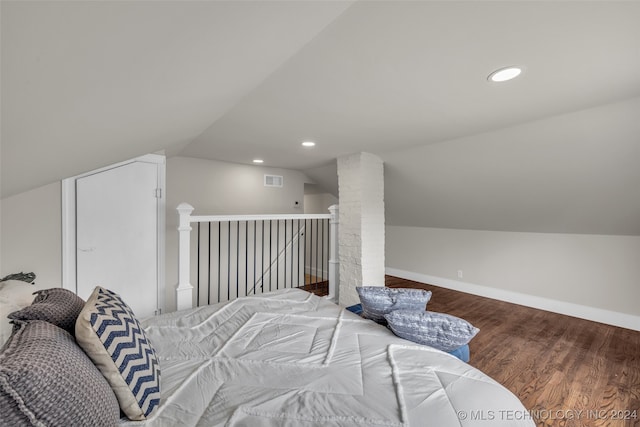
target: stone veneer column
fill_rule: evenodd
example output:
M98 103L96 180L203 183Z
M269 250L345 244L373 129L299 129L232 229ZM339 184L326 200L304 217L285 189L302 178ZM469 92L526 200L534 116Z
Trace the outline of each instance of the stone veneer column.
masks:
M338 158L337 164L339 185L339 262L339 305L348 306L359 303L359 299L355 287L364 285L369 286L385 286L385 233L383 161L378 157L369 153L359 153Z

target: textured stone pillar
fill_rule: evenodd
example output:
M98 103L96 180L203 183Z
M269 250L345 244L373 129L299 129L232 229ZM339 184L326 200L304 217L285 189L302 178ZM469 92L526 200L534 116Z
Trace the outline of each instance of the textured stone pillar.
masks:
M359 299L355 290L355 286L384 286L385 262L385 235L383 162L379 157L368 153L360 153L338 158L339 201L340 205L339 220L340 224L339 239L340 282L339 289L339 305L347 306L359 303Z

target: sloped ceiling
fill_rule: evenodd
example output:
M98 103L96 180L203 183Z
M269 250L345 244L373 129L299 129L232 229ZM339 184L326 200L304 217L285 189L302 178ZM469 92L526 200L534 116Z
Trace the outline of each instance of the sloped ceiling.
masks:
M629 100L556 116L503 129L435 144L384 154L386 214L388 224L449 228L462 228L486 230L624 235L640 235L640 198L637 193L640 182L640 97Z
M640 129L640 2L375 1L343 2L51 2L2 2L2 192L7 195L135 155L162 149L174 154L243 163L260 156L268 166L301 169L335 194L335 158L361 150L377 154L384 159L388 224L497 230L640 235L640 198L633 192L640 182L639 161ZM526 68L519 79L499 85L487 82L486 76L496 68L517 64ZM305 138L318 142L310 151L299 146Z
M2 41L2 197L140 155L165 149L175 154L221 117L349 6L351 2L243 1L4 1L0 2Z

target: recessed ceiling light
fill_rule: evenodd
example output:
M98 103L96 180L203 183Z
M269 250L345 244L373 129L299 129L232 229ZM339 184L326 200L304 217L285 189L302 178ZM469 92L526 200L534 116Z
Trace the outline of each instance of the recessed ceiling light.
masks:
M260 164L264 163L264 160L260 159L253 159L253 163Z
M493 72L488 76L488 80L494 82L502 82L510 80L518 76L522 73L522 68L513 66L507 67L499 69Z
M312 147L316 145L315 142L309 141L304 141L303 143L302 141L302 146L307 147Z

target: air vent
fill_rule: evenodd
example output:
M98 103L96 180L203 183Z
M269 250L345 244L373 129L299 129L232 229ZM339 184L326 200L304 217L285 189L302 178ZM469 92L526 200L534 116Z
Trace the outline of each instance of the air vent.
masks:
M264 175L264 186L267 187L283 187L283 176L271 175Z

